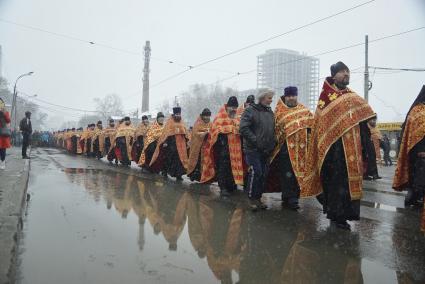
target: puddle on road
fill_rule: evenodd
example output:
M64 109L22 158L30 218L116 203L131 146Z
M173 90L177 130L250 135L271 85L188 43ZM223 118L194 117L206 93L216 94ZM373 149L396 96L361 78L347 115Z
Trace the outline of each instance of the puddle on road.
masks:
M375 202L365 201L367 200L362 200L361 203L364 207L365 206L369 207L386 211L395 212L401 212L406 211L404 210L406 209L393 206L388 205Z
M332 229L322 229L322 220L290 211L269 211L254 213L245 210L244 202L222 202L215 196L180 190L178 184L163 182L159 179L147 180L109 170L68 168L60 172L47 170L34 163L32 175L43 170L43 175L31 176L28 193L35 195L30 202L24 228L20 251L19 283L46 284L55 283L252 283L412 283L405 280L425 280L423 272L418 271L425 261L410 269L414 272L391 269L374 260L373 256L361 255L361 239L358 233L336 232ZM399 257L412 253L396 246L382 249L395 250Z

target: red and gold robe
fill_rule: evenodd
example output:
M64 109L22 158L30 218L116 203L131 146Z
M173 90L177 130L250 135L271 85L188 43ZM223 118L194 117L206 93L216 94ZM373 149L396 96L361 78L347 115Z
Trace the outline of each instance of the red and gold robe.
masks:
M146 139L144 142L144 147L138 163L141 166L145 165L145 163L146 157L145 152L149 145L159 139L162 133L164 126L165 125L160 125L156 120L154 123L150 125L147 131L146 135Z
M396 171L393 181L393 188L398 191L406 190L409 185L409 178L410 168L409 153L414 147L418 143L425 137L425 104L418 104L411 109L409 113L405 123L404 130L401 142ZM421 229L425 232L425 208L424 206L421 225Z
M336 86L330 84L327 79L324 83L315 114L313 129L311 133L311 146L308 152L307 160L306 175L301 184L301 197L307 197L319 195L323 191L320 173L327 153L333 144L341 138L343 145L345 154L348 177L349 189L351 200L359 200L362 196L363 166L362 157L362 150L359 123L368 120L376 115L366 101L350 89L339 90Z
M280 191L279 180L279 171L277 157L283 145L286 143L288 150L293 171L299 184L302 182L306 172L306 165L307 151L309 147L308 134L308 129L312 129L314 121L313 115L308 108L301 104L294 107L290 107L286 106L282 99L279 99L275 111L275 132L277 144L272 154L269 176L267 183L267 192L275 192Z
M83 152L83 151L81 147L80 140L81 134L82 136L83 131L78 130L73 133L72 137L75 136L76 138L76 146L77 150L76 154L82 154Z
M98 139L99 150L98 148L98 150L102 153L103 153L104 145L104 140L102 136L103 130L96 127L93 131L93 136L91 142L91 148L93 152L94 150L94 144L96 139Z
M131 161L131 147L132 145L135 128L133 125L126 125L123 123L117 128L116 133L114 139L114 144L111 144L114 146L115 150L116 157L122 162L122 158L120 149L116 146L116 142L117 138L121 137L125 137L127 152L128 159Z
M149 126L150 125L145 125L142 123L140 123L140 124L136 129L134 133L134 137L133 135L134 141L136 141L138 137L142 136L145 137L147 133Z
M58 147L63 148L64 148L64 132L60 132L58 135L58 141L57 139Z
M91 133L89 133L93 131L86 129L82 132L79 143L82 150L82 153L87 153L87 140L90 136L91 138Z
M241 145L241 138L239 132L239 128L240 120L236 117L235 119L231 119L226 112L226 104L219 111L212 124L205 148L205 152L202 170L201 183L210 183L216 181L216 175L215 166L217 162L214 155L214 145L217 141L219 134L226 134L228 138L228 143L230 154L230 158L233 177L236 185L243 185L244 173Z
M199 116L195 123L192 131L189 157L188 162L187 173L188 175L194 171L198 162L200 154L201 156L201 164L202 166L203 149L206 145L205 136L209 131L211 127L211 122L205 123Z
M167 120L165 124L160 137L159 137L157 145L154 153L151 160L150 164L151 168L157 162L162 164L163 159L168 157L162 157L161 149L163 144L166 142L167 138L171 136L175 136L176 144L179 157L182 164L185 169L187 169L187 164L188 160L186 138L187 140L187 131L186 127L183 122L184 121L176 122L172 117ZM156 165L155 167L161 168L161 165Z
M65 146L66 144L66 148L70 153L72 150L72 144L71 140L72 134L73 133L70 129L70 131L65 132L63 138L64 136Z
M372 142L373 142L376 155L376 159L379 164L383 163L382 162L382 159L380 149L380 141L382 140L382 136L379 129L377 127L373 127L369 126L369 127L371 134Z
M107 155L111 152L114 147L115 138L116 132L116 128L114 127L106 127L102 132L101 137L103 150L105 155ZM107 138L109 138L110 146L107 153L106 152L105 146L105 142Z
M132 153L132 160L136 162L138 162L139 158L140 158L137 154L138 150L140 154L140 148L137 148L142 146L138 145L138 141L139 137L143 137L143 139L145 139L149 125L146 125L142 123L140 123L136 129L133 138L133 142Z

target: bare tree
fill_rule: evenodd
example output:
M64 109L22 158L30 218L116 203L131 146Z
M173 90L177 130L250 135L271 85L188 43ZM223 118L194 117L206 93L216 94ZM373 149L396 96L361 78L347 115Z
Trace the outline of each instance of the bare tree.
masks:
M110 94L108 95L107 95L103 98L95 98L94 101L96 104L96 110L98 111L99 115L102 119L103 120L107 120L109 117L114 116L122 116L123 114L123 106L121 98L116 94Z
M169 114L171 110L170 104L168 100L164 100L159 107L158 111L163 112L163 114L167 117Z
M102 118L100 115L96 115L96 114L94 115L85 115L80 118L78 122L78 127L81 127L86 128L88 124L94 123L98 123L96 122L103 119Z
M32 125L34 130L41 130L45 125L46 120L48 115L40 110L40 106L28 100L24 97L18 96L17 101L17 114L16 116L17 120L17 124L25 116L25 112L29 110L32 114ZM0 76L0 97L4 100L7 105L11 105L13 96L13 93L10 91L8 83L6 79Z
M183 116L185 120L189 125L193 125L196 119L204 108L209 108L214 116L223 104L225 104L230 96L238 96L239 94L237 90L232 88L223 88L220 84L212 85L198 84L190 86L189 90L180 94L180 104L182 108Z

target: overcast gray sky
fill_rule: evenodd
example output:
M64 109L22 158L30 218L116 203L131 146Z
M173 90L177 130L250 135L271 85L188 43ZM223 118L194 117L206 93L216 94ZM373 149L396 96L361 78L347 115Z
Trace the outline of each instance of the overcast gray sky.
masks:
M6 20L111 46L141 54L131 54L67 39L0 22L0 43L3 47L3 75L12 83L19 74L31 71L35 72L34 76L23 79L19 85L20 90L28 94L38 94L38 98L54 103L82 109L94 109L93 98L114 92L122 97L125 109L134 109L141 106L142 71L143 67L142 49L146 40L150 40L152 48L151 84L185 69L177 64L170 64L160 60L172 60L180 63L193 65L280 33L366 1L342 1L330 0L316 1L300 0L296 1L280 0L220 0L209 1L191 0L150 0L0 0L0 19ZM249 49L188 72L151 90L151 110L166 98L171 99L195 83L212 83L217 80L231 76L231 72L242 72L256 68L256 56L271 48L285 48L307 53L311 55L361 42L368 33L370 40L419 27L425 26L425 0L377 0L372 3L331 19ZM425 73L403 72L385 74L372 72L373 89L370 94L370 103L377 112L381 121L403 120L396 112L404 115L425 81ZM371 66L425 68L425 29L371 44L369 62ZM320 77L328 75L330 65L340 59L353 69L364 65L364 48L361 46L319 57L321 62ZM256 87L256 72L222 82L226 86L235 87L242 90ZM353 73L351 87L362 95L363 91L362 73ZM63 112L67 119L75 119L79 112ZM50 113L54 117L62 113Z

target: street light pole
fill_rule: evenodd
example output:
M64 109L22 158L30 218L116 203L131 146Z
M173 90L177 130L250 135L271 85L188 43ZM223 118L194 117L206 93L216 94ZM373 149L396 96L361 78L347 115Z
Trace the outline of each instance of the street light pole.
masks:
M365 62L364 81L364 98L368 103L369 99L369 72L368 47L368 35L366 35L365 38Z
M17 84L20 78L21 79L23 77L32 75L34 72L31 71L31 72L26 73L19 76L16 80L14 86L13 92L12 105L11 112L13 120L13 124L12 129L14 130L16 129L17 119Z

